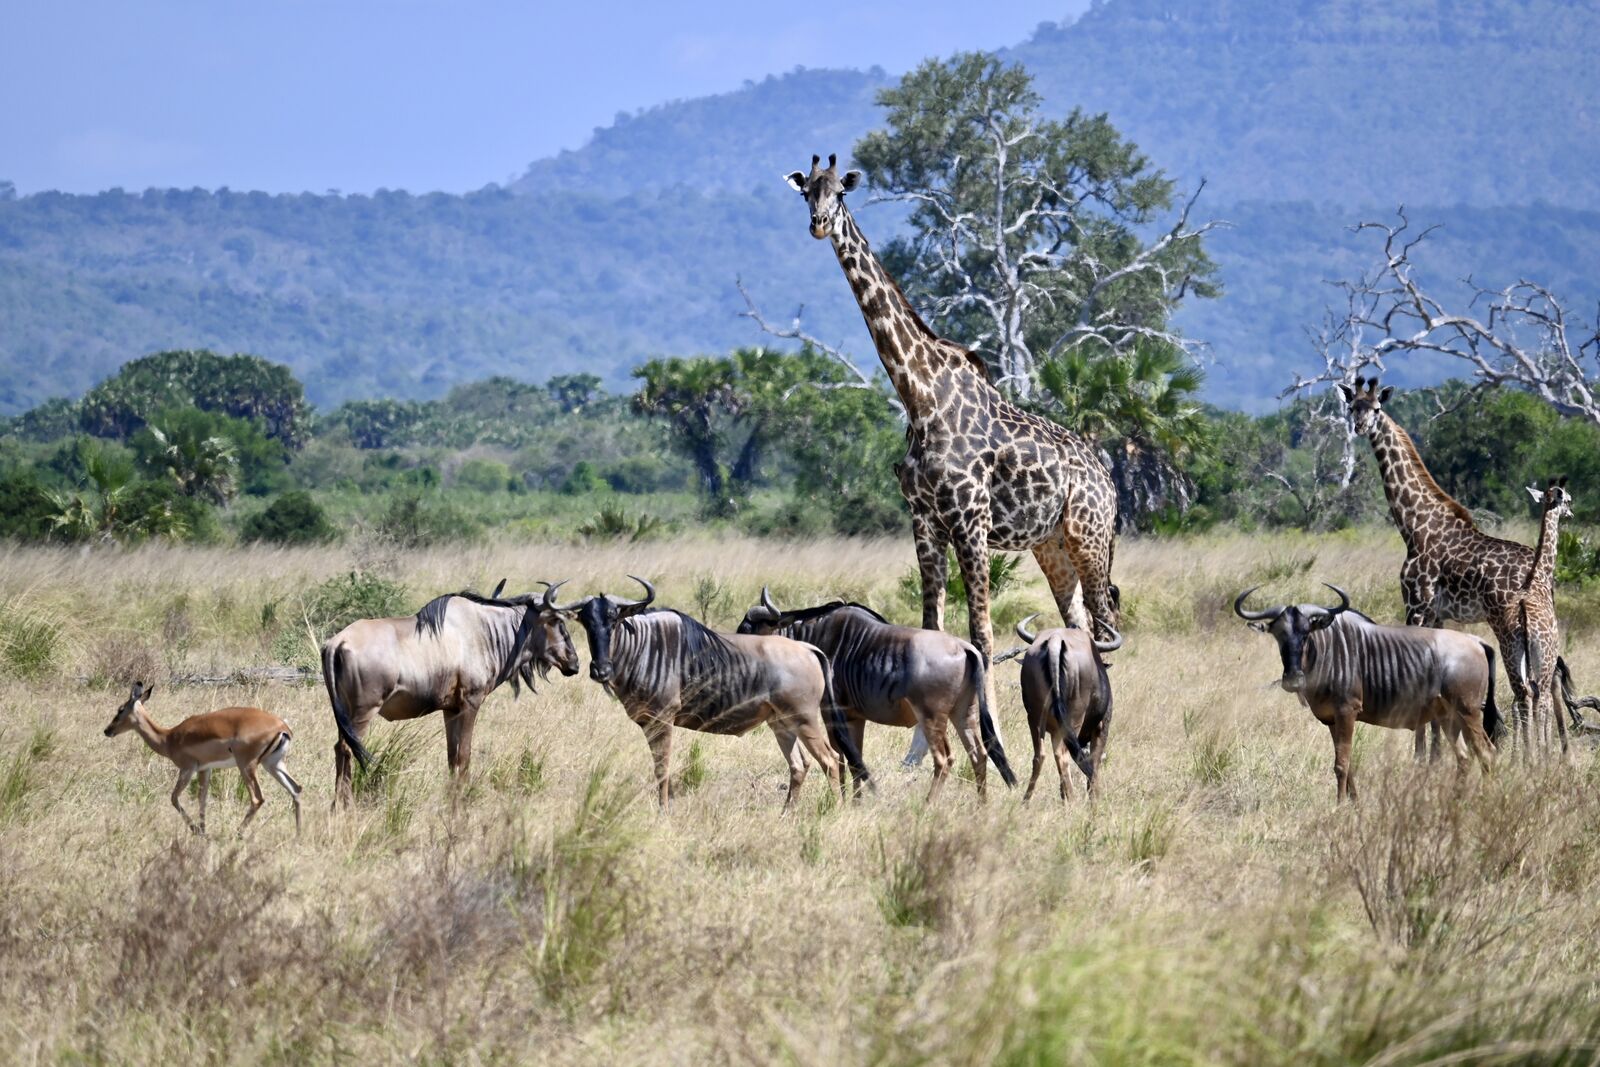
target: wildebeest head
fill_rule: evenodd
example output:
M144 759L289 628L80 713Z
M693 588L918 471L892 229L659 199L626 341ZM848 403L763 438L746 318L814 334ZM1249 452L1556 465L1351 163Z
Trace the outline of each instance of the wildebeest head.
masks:
M1567 477L1563 476L1549 481L1543 491L1535 485L1531 485L1526 488L1533 499L1541 505L1542 513L1547 514L1554 511L1558 519L1572 516L1571 497L1566 488Z
M1306 685L1306 652L1309 635L1332 624L1350 605L1348 595L1339 587L1324 583L1341 597L1341 604L1335 608L1311 604L1283 605L1259 611L1246 611L1243 606L1245 599L1260 586L1252 587L1239 594L1234 603L1235 612L1249 623L1252 629L1272 634L1277 642L1283 666L1280 684L1286 692L1299 693Z
M852 170L841 176L836 171L836 156L830 154L828 168L820 167L820 156L814 155L810 175L797 171L786 175L787 183L806 199L810 216L810 232L814 238L824 239L834 235L842 209L844 195L858 187L862 173Z
M783 622L783 614L778 608L772 598L768 587L763 586L759 604L749 609L737 629L736 633L745 634L769 635L776 632Z
M1383 406L1392 397L1393 387L1388 387L1378 390L1379 380L1375 377L1370 379L1356 377L1353 388L1341 383L1338 387L1345 399L1355 434L1362 436L1369 435L1377 422L1377 417Z
M647 608L655 598L656 592L652 584L645 579L628 575L645 589L646 597L635 602L611 597L605 594L591 595L569 605L556 606L553 596L554 588L546 595L552 609L566 615L574 615L585 630L591 654L590 677L603 685L609 684L615 673L610 654L612 633L617 625Z
M135 682L132 686L130 697L117 709L111 722L104 730L105 736L112 737L133 728L137 720L137 710L153 691L153 686L146 689L141 682Z
M554 593L563 583L540 582L547 587L540 599L526 598L527 615L523 621L527 636L516 666L516 673L531 690L535 689L533 675L536 671L540 679L547 679L549 670L553 667L566 677L577 675L580 665L578 655L562 614L554 605Z

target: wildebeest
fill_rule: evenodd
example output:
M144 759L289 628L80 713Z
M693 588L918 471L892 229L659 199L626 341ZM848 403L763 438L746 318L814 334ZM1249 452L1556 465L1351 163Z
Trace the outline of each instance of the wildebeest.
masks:
M1032 796L1043 766L1045 741L1048 737L1057 766L1062 800L1070 796L1068 757L1083 771L1091 798L1095 795L1098 769L1107 745L1113 707L1112 692L1106 665L1101 657L1122 647L1123 637L1113 629L1110 641L1095 640L1089 631L1074 627L1048 629L1035 635L1026 628L1036 614L1016 624L1016 634L1030 646L1021 659L1021 687L1034 748L1032 771L1024 802Z
M466 591L437 597L411 617L357 620L324 642L321 652L323 675L341 740L336 745L335 803L348 803L351 795L351 755L365 766L369 757L361 741L375 715L391 721L417 718L441 709L444 713L448 766L461 777L469 770L474 722L483 699L508 680L517 694L519 678L533 690L535 672L544 679L552 666L568 677L577 673L579 664L575 648L560 614L551 607L553 587L548 586L543 596L483 597Z
M649 581L633 577L647 592L643 600L629 601L597 594L557 609L576 617L585 630L591 654L590 676L621 702L627 714L644 732L654 760L659 802L664 811L670 804L669 769L673 727L740 736L764 722L773 730L791 772L785 807L792 803L807 773L807 763L796 742L820 764L831 782L845 790L837 749L861 779L869 777L846 728L843 713L835 709L833 720L824 726L823 702L831 703L829 658L817 647L778 636L725 635L678 611L649 608L657 594Z
M1414 731L1435 720L1441 723L1464 770L1468 756L1461 746L1463 733L1472 753L1486 768L1502 724L1494 696L1494 648L1469 633L1424 627L1380 625L1350 607L1349 597L1338 586L1327 586L1340 596L1340 606L1282 605L1259 611L1245 611L1244 602L1257 586L1243 591L1233 603L1236 613L1258 631L1269 633L1277 640L1283 666L1280 687L1296 695L1332 733L1338 799L1355 798L1356 789L1348 762L1356 722Z
M846 713L852 743L860 751L867 721L899 727L923 727L926 736L936 739L934 776L928 799L938 794L951 764L946 726L953 721L971 760L979 795L985 794L987 762L990 757L1009 787L1016 780L996 733L988 704L983 657L971 643L942 632L894 625L864 605L836 601L807 609L780 611L764 586L759 604L749 610L737 630L741 634L778 634L822 648L832 663L834 697Z

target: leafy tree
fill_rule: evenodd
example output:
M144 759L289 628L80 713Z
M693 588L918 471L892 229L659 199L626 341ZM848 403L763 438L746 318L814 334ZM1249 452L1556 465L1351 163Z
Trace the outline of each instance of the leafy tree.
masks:
M338 536L326 513L310 494L302 489L281 494L265 508L246 519L241 528L241 540L248 542L258 541L284 545L300 545L324 542Z
M53 528L52 518L57 512L56 506L33 470L24 468L11 468L0 472L0 538L11 538L28 541L45 539Z
M196 511L180 507L170 488L164 493L162 484L137 480L134 464L129 456L80 439L74 450L83 474L75 490L50 494L54 511L51 520L53 532L64 540L101 542L134 541L156 536L182 537L188 531Z
M43 442L52 441L71 436L79 431L80 404L76 401L58 397L46 401L15 419L8 430L26 440Z
M586 373L553 376L545 387L564 413L572 413L581 410L606 394L600 376Z
M173 482L184 495L203 498L219 505L226 504L237 491L238 466L231 443L221 436L203 436L196 432L192 423L178 423L170 434L154 425L147 426L141 433L147 434L154 446L152 460Z
M1167 320L1185 296L1217 296L1213 266L1200 241L1211 225L1189 228L1187 203L1164 233L1148 244L1143 236L1174 203L1174 186L1105 117L1074 111L1061 122L1040 117L1041 100L1027 71L988 53L973 52L924 63L878 97L888 110L887 128L869 134L855 145L854 155L884 196L910 204L912 236L892 240L884 250L885 265L926 309L940 333L993 357L1001 383L1027 397L1039 362L1079 346L1098 356L1130 348L1142 338L1183 344Z
M1211 447L1210 423L1198 399L1204 376L1180 350L1161 341L1144 340L1126 352L1094 357L1081 350L1072 350L1041 365L1040 382L1051 403L1044 408L1057 421L1100 445L1107 457L1119 496L1119 521L1141 523L1162 509L1186 510L1192 499L1194 487L1186 465Z
M287 367L250 355L221 356L203 349L161 352L128 362L114 375L90 390L82 400L80 420L83 430L97 436L126 439L160 411L187 405L244 419L259 419L269 435L291 448L301 446L309 434L309 412L302 387Z
M736 371L730 360L707 357L654 359L632 372L643 383L632 401L635 412L668 421L673 445L694 464L710 511L721 514L732 510L735 505L728 493L728 472L718 453L726 435L719 417L735 408L734 378Z
M329 421L346 429L356 448L375 450L393 448L412 443L426 413L425 406L416 402L388 399L348 401L329 416Z
M397 495L380 517L376 527L379 536L401 548L420 548L470 540L477 534L479 524L466 513L444 501L424 498L423 494L412 492Z

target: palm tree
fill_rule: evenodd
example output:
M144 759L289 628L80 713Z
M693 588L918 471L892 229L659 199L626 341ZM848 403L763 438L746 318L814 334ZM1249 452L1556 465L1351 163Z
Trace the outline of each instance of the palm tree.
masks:
M674 443L693 462L707 497L717 511L726 510L730 503L727 498L727 475L717 455L723 436L716 416L734 407L733 368L729 361L706 357L653 359L632 373L644 382L632 402L635 412L668 420Z
M237 492L238 465L231 442L220 436L204 436L191 421L181 421L168 433L151 424L148 429L160 449L161 462L184 495L206 499L221 507Z
M1176 346L1152 341L1138 343L1131 351L1094 357L1078 349L1041 364L1039 381L1049 401L1044 412L1054 420L1099 444L1109 464L1118 493L1121 526L1171 505L1185 511L1191 502L1193 484L1185 472L1187 462L1211 449L1210 427L1197 398L1204 376Z
M166 504L140 511L135 497L139 484L130 461L90 442L80 440L77 447L83 467L83 478L79 488L73 492L49 494L56 512L51 519L52 527L58 535L69 541L90 541L107 543L150 536L183 534L186 523Z

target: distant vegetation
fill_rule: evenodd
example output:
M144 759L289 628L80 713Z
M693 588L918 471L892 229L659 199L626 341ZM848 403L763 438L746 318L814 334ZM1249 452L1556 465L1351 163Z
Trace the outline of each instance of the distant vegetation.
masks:
M904 534L908 525L891 466L903 454L903 433L885 382L857 389L839 365L819 354L743 349L726 356L656 361L638 368L636 393L610 394L589 377L559 376L540 386L499 377L456 388L438 402L354 402L321 414L302 404L298 381L265 361L199 352L167 353L138 360L90 394L125 396L130 420L113 431L85 401L59 401L0 423L0 538L31 542L127 544L150 540L298 545L345 539L395 550L470 541L492 534L593 542L648 540L687 528L777 536ZM1213 528L1326 530L1386 520L1386 507L1368 445L1358 440L1356 478L1341 486L1335 461L1342 440L1306 400L1262 418L1210 408L1169 410L1159 398L1192 385L1169 378L1174 368L1138 363L1134 373L1048 380L1034 407L1091 436L1118 461L1140 449L1158 452L1169 476L1132 494L1126 526L1168 536ZM1440 483L1488 522L1530 514L1523 486L1562 473L1585 485L1600 485L1600 430L1517 390L1491 390L1463 403L1463 386L1450 383L1436 392L1399 393L1388 407L1413 434ZM248 400L262 412L295 407L304 434L289 448L270 435L265 415L237 417L193 406L173 406L149 368L174 361L220 381L241 368L259 391ZM1576 582L1600 573L1600 548L1576 525L1563 535L1562 576ZM1600 494L1579 493L1575 502L1580 523L1600 522Z

